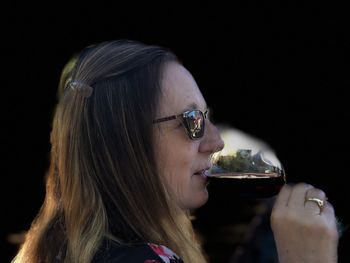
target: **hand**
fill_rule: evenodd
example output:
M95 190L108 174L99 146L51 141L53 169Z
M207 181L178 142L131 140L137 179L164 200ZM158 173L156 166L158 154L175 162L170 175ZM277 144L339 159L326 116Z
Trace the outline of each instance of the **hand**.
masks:
M338 234L335 214L332 205L326 201L326 196L323 191L305 183L300 183L294 186L285 185L281 190L274 205L271 216L271 225L276 243L280 263L330 263L337 262L337 256ZM324 205L322 208L322 201L318 205L317 199L324 200ZM304 201L309 198L316 198L317 201Z

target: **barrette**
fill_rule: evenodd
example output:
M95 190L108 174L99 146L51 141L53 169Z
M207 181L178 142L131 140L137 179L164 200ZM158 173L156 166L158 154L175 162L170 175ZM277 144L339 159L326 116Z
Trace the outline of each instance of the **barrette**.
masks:
M86 98L90 97L93 91L93 88L89 85L83 83L79 81L70 81L67 85L69 88L75 91L77 91Z

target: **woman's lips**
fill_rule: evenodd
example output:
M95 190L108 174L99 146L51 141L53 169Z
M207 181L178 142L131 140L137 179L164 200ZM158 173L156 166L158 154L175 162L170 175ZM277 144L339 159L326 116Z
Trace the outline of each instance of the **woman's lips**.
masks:
M200 176L205 179L206 179L211 176L210 170L209 169L206 169L202 170L198 172L197 172L193 175L196 175Z

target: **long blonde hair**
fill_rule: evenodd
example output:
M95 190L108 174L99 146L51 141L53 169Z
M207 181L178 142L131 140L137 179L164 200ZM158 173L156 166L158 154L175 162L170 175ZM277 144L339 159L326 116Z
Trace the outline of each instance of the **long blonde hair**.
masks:
M167 246L180 256L186 262L205 262L205 258L197 241L188 215L179 212L156 169L152 119L154 119L160 97L162 72L165 64L170 61L178 61L174 54L163 48L126 40L106 42L88 47L70 61L63 70L58 91L59 100L55 110L51 135L51 152L50 165L47 175L45 202L27 234L26 240L13 262L90 262L105 239L124 245L130 245L142 242L151 242Z

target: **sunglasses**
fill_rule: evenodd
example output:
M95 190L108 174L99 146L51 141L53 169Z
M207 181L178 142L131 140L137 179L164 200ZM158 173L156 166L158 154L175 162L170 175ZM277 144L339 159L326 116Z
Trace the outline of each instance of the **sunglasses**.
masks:
M183 113L178 115L174 115L154 120L153 119L153 123L158 123L172 120L180 118L190 139L193 140L198 139L203 137L205 129L205 119L207 119L208 115L208 110L207 110L203 113L202 111L198 110L188 110L190 111L186 111Z

